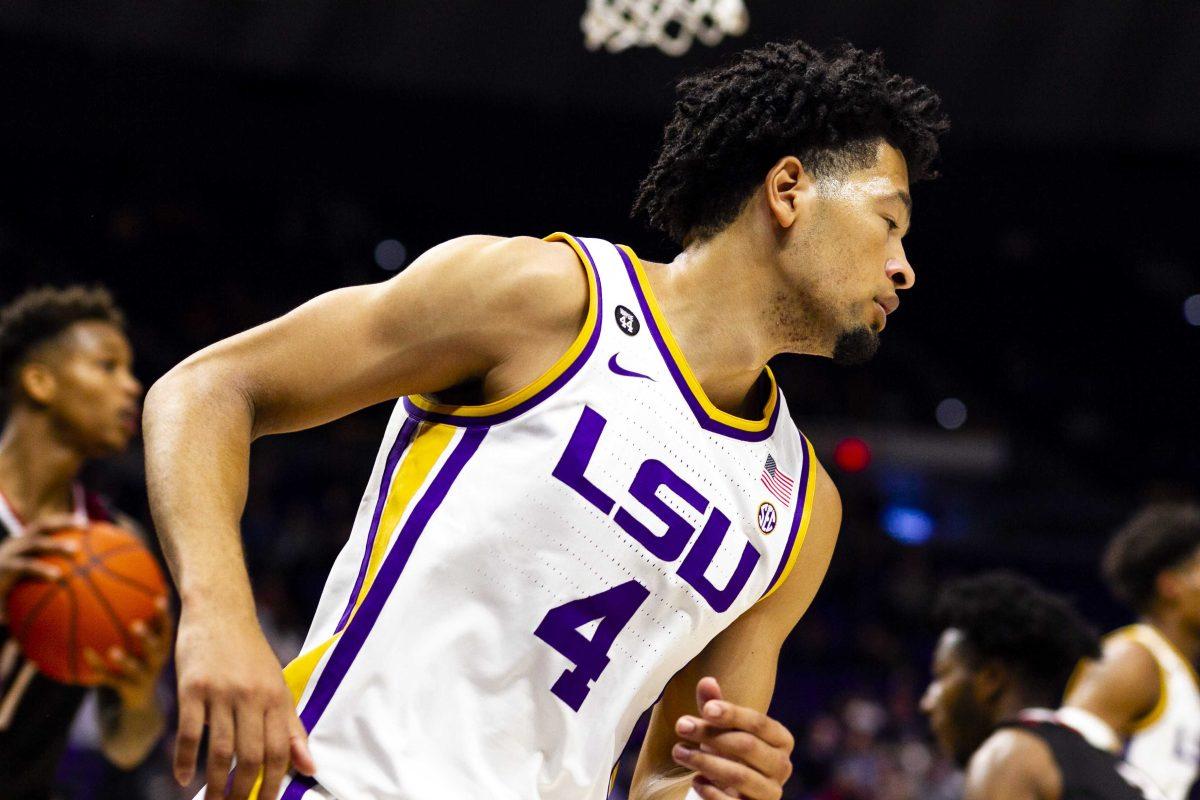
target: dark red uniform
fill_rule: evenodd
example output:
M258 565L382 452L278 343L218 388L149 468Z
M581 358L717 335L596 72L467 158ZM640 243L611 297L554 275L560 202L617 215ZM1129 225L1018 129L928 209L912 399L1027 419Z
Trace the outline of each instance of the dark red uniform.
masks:
M0 800L43 800L50 797L56 769L65 749L71 724L86 695L87 688L58 683L44 676L25 658L0 617ZM76 484L75 513L78 521L113 521L113 516L98 496L84 490ZM24 523L0 494L0 540L23 534Z

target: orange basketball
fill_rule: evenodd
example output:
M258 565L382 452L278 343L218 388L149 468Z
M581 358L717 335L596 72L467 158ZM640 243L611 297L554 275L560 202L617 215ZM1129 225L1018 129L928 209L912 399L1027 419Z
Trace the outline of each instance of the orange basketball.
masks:
M64 683L94 685L101 679L84 659L84 651L90 648L102 657L117 646L132 654L141 655L140 643L129 627L136 621L149 621L158 614L158 605L166 595L166 583L155 558L137 536L112 524L96 522L85 530L69 529L52 534L57 539L74 539L79 549L72 555L41 555L38 560L59 568L62 574L58 581L30 578L18 582L8 594L6 607L9 630L26 656L47 676Z

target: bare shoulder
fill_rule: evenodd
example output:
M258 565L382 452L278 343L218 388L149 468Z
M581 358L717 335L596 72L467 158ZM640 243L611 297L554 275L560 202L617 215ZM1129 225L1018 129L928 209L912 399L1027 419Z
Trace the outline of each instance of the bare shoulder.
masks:
M1056 800L1061 794L1061 773L1046 742L1033 733L1017 728L1004 728L992 734L975 753L967 766L964 800Z
M549 242L532 237L506 237L471 235L450 240L431 249L416 260L402 276L412 280L437 280L463 299L460 309L486 313L489 319L519 325L527 332L532 328L560 325L576 329L588 304L588 279L579 259L569 245L562 242Z
M1069 689L1065 704L1086 710L1098 716L1121 736L1127 736L1138 721L1143 719L1159 705L1161 692L1160 669L1157 661L1146 647L1130 637L1117 635L1108 637L1104 645L1102 657L1098 661L1087 663Z
M1159 669L1157 661L1148 648L1136 640L1127 636L1115 635L1107 638L1104 644L1101 663L1121 672L1130 679L1138 679L1157 674Z

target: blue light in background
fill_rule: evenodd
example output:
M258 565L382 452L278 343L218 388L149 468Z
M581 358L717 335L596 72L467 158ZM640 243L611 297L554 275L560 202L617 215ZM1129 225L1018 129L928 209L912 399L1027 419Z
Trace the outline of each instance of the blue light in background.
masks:
M906 506L888 505L883 510L881 516L881 526L890 537L904 544L913 545L925 544L931 537L934 531L934 520L928 513L918 508Z

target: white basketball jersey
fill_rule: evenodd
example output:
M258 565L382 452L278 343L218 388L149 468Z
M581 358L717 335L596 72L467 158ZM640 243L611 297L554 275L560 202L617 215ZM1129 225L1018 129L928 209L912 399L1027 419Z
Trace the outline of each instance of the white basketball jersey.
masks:
M1126 747L1125 759L1153 779L1170 800L1185 800L1200 770L1200 685L1194 668L1156 628L1147 624L1134 624L1116 631L1109 636L1127 638L1137 642L1147 649L1158 663L1161 677L1159 702L1153 711L1138 724Z
M404 398L396 407L348 543L332 568L302 654L284 670L309 734L320 786L341 800L411 800L437 797L560 800L599 800L609 792L610 773L639 716L657 700L668 681L737 617L782 583L796 559L810 518L816 465L811 447L795 428L769 369L762 378L769 399L759 420L743 420L716 409L705 397L662 318L636 255L606 242L555 234L576 251L587 273L591 296L584 327L566 354L538 380L509 398L482 406L446 407L420 397ZM306 781L284 788L282 797L302 797Z

